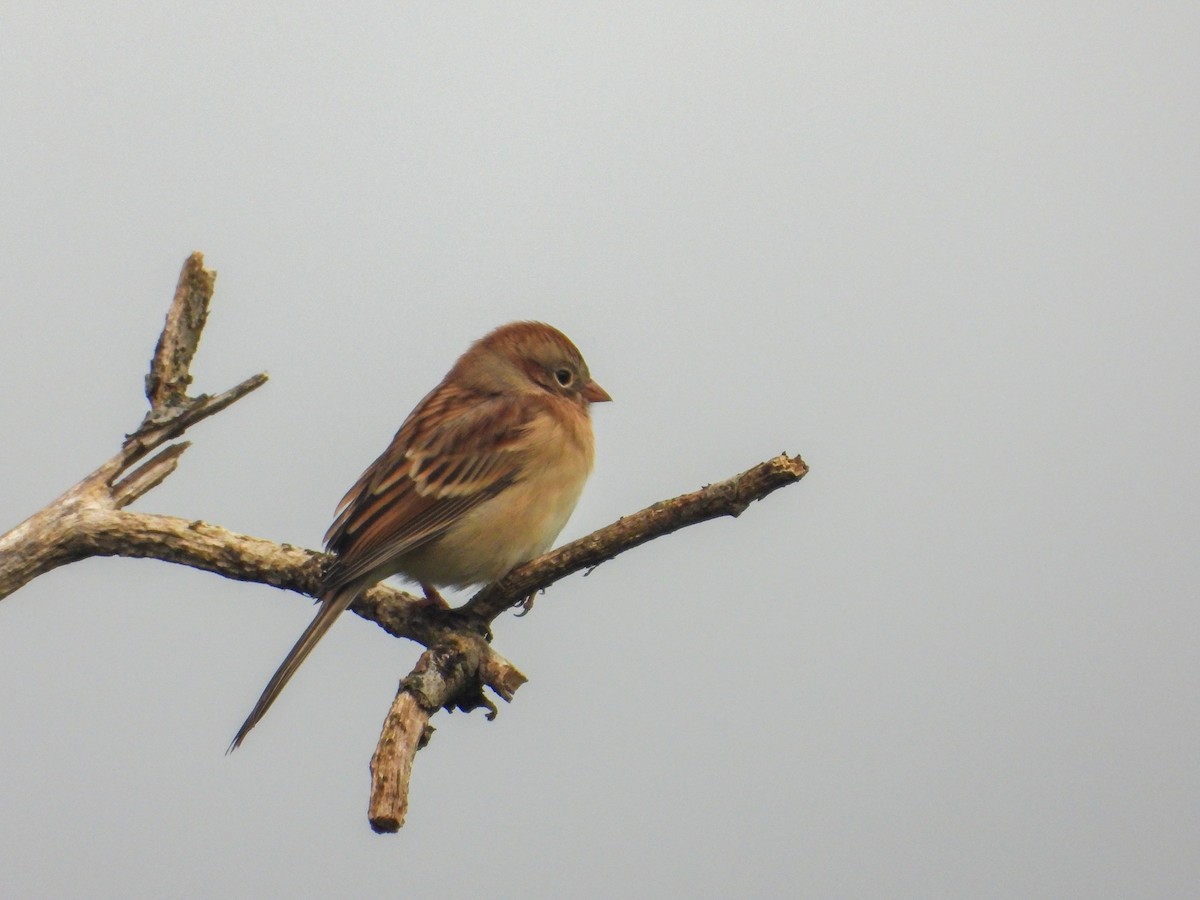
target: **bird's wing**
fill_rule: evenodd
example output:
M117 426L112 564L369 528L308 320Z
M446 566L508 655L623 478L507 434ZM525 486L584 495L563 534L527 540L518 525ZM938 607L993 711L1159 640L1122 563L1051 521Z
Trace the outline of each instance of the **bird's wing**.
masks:
M325 538L328 549L338 555L325 577L327 591L366 577L385 563L440 536L453 521L489 498L494 497L521 476L530 442L530 424L542 409L537 396L481 395L444 382L421 402L398 431L388 448L364 473L339 504L336 518Z

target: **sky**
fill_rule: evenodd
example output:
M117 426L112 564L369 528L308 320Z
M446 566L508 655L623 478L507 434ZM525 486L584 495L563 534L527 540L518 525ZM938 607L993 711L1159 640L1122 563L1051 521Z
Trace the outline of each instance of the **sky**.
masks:
M385 837L367 827L368 762L393 693L420 650L351 615L338 622L238 753L223 750L312 611L304 597L148 560L91 559L44 575L0 604L0 867L7 897L404 897L1179 897L1200 891L1200 301L1200 6L1194 3L897 3L9 4L0 11L0 412L6 461L0 531L17 524L108 458L146 410L141 384L183 259L197 249L220 275L194 373L196 391L216 392L265 369L270 383L193 431L179 471L135 506L317 548L338 500L469 342L510 319L544 319L570 334L615 402L596 408L597 466L562 541L788 450L812 466L808 477L731 518L692 527L552 586L528 617L495 622L496 647L531 679L497 717L438 714L433 742L417 756L407 826Z

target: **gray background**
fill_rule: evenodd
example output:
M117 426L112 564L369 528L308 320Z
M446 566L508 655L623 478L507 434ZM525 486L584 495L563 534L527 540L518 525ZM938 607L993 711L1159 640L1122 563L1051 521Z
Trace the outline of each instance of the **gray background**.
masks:
M471 339L512 318L544 318L571 334L616 402L597 410L598 466L564 539L787 450L804 454L813 473L742 516L690 529L553 587L527 619L497 622L497 646L532 678L498 720L441 715L432 747L419 756L407 828L377 838L366 825L367 764L386 707L417 651L352 616L339 623L239 753L222 750L312 610L301 597L149 561L93 560L45 576L0 604L0 859L5 896L1180 896L1200 891L1200 790L1198 284L1200 4L667 4L6 4L0 16L0 271L4 528L17 523L105 459L143 414L142 377L183 257L200 248L221 277L195 373L199 390L216 391L265 368L267 387L196 430L180 471L138 506L316 547L339 497Z

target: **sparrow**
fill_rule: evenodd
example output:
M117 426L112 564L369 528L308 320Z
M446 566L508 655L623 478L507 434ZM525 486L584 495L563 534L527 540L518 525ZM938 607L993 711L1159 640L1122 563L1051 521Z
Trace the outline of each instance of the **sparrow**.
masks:
M470 346L441 381L409 414L385 451L369 466L339 504L324 543L335 559L323 575L318 613L278 668L230 745L229 752L241 744L333 622L365 589L388 577L400 574L420 584L427 603L446 606L438 587L460 588L497 581L513 568L547 551L566 524L593 466L594 448L589 405L612 399L592 378L580 351L561 331L541 322L522 321L500 326Z

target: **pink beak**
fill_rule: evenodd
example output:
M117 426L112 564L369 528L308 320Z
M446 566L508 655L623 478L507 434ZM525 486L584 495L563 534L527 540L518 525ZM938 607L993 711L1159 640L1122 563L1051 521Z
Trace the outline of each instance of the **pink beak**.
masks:
M604 389L593 380L589 380L581 392L583 398L587 401L592 403L601 402L611 402L612 398Z

